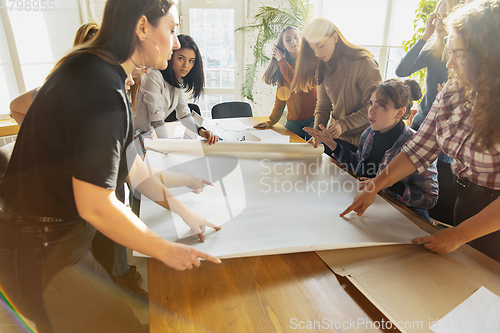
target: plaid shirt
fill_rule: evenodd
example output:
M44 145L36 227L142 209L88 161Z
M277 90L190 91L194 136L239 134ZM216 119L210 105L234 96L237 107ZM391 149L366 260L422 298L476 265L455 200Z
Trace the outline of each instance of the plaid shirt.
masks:
M425 209L430 209L436 204L438 197L438 182L436 160L420 173L416 172L401 180L405 187L403 196L393 192L389 189L383 190L388 194L407 206L415 207ZM354 153L338 144L340 151L338 156L334 156L340 164L344 165L357 174L360 175L360 169L372 150L375 132L369 126L361 135L357 153ZM386 151L379 166L379 172L384 169L399 152L405 143L412 138L415 133L413 129L404 126L402 133L396 140L391 148Z
M459 177L467 179L473 183L496 190L500 190L500 144L481 152L478 151L477 147L473 142L471 131L473 122L471 112L464 107L465 103L462 89L455 82L450 82L444 87L442 92L437 97L428 115L417 134L401 149L411 160L420 173L429 165L429 161L435 160L442 151L447 155L454 158L451 168L453 174Z

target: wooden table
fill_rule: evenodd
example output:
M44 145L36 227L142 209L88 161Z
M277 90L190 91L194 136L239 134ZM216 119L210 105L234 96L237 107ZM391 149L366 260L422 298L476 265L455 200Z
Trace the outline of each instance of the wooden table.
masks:
M347 279L334 274L326 264L313 252L287 254L231 259L224 259L220 265L204 262L201 267L188 271L179 272L171 269L154 259L148 259L148 273L150 312L150 332L279 332L309 332L314 331L347 332L398 332L398 329L367 329L354 323L360 320L387 321L386 317L355 288ZM304 142L280 124L272 128L279 133L291 135L292 142ZM267 120L267 117L238 118L248 124Z

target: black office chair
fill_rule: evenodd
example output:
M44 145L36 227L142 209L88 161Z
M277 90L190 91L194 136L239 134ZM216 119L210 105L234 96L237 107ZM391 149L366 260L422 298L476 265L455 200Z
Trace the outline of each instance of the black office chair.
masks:
M201 112L199 106L196 104L188 103L188 106L190 110L195 112L199 114L201 117ZM174 110L165 120L165 122L172 122L177 120L176 111Z
M211 111L212 119L228 118L245 117L252 117L253 115L251 107L249 103L243 102L223 102L213 106Z

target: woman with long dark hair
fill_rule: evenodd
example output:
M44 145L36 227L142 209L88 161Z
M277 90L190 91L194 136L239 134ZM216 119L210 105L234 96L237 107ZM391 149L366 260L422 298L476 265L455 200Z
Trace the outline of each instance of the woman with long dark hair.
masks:
M203 91L204 81L203 66L201 54L194 40L189 35L178 35L180 48L175 50L165 70L151 70L143 76L134 114L134 124L140 131L147 132L154 128L157 138L168 138L165 120L172 112L176 111L176 116L186 128L206 139L209 144L217 143L218 139L214 134L196 123L188 106L186 92L191 92L194 99L199 97Z
M115 191L122 187L127 176L143 194L152 196L161 205L177 213L193 228L201 233L206 226L217 227L187 209L168 191L157 177L150 177L147 168L131 144L133 135L132 116L124 85L126 77L137 67L165 69L173 48L178 47L175 29L178 24L177 10L169 0L107 0L102 25L95 38L75 49L58 62L30 107L19 133L13 154L0 186L0 282L2 293L15 309L35 323L38 332L142 332L144 328L135 316L118 289L90 252L90 244L97 229L112 240L153 257L177 270L190 269L200 265L199 258L221 262L215 258L183 244L171 243L155 234L116 197Z
M263 76L263 81L269 85L277 85L275 102L274 107L268 121L262 122L253 126L256 128L270 128L279 121L286 105L288 111L287 115L286 128L290 130L302 138L307 140L311 137L302 129L305 127L312 127L314 124L314 111L316 103L316 86L307 92L291 92L290 87L293 77L296 60L299 54L301 38L299 30L296 27L286 26L278 36L276 45L273 46L272 55L273 56Z

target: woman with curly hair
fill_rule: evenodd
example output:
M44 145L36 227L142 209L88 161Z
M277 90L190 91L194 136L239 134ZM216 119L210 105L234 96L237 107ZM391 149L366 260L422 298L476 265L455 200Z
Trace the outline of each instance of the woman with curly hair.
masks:
M360 215L370 206L379 190L386 188L415 171L422 172L443 152L454 159L452 166L457 194L454 215L455 227L442 230L432 235L413 239L414 243L422 242L429 250L439 253L451 252L463 244L467 243L496 260L500 262L500 159L500 68L497 57L500 52L500 40L497 35L500 30L500 0L479 0L458 7L449 15L446 24L449 35L447 42L449 57L447 66L454 76L444 87L416 135L402 148L402 152L387 166L388 172L379 174L374 179L370 190L366 189L359 194L341 216L353 211Z
M415 131L404 124L403 120L410 118L413 101L420 99L422 95L419 84L413 80L407 80L403 82L396 80L387 80L371 87L365 92L363 100L368 107L368 117L370 125L362 134L357 152L353 152L334 141L332 136L322 124L319 130L305 128L313 137L327 145L332 151L332 157L360 177L363 182L367 182L385 169L387 165L400 151L403 145L414 135ZM422 173L415 172L385 190L386 193L405 205L426 220L430 222L428 210L435 205L438 195L438 187L436 166L434 162L429 168Z

